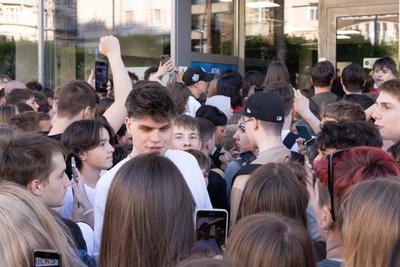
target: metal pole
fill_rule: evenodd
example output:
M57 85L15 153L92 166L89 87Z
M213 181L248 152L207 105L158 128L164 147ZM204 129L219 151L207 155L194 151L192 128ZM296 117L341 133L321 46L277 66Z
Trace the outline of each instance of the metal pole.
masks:
M38 55L38 82L44 85L44 40L44 0L39 0L38 3Z

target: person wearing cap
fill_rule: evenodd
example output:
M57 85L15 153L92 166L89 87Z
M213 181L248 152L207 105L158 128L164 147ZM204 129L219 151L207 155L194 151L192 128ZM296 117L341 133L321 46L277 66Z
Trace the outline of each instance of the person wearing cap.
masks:
M231 225L235 223L238 210L244 188L247 182L250 177L250 173L256 169L256 167L269 163L279 163L290 157L290 150L284 146L281 138L281 134L285 116L282 98L278 96L265 92L257 92L249 97L241 113L242 117L241 126L244 126L247 135L250 143L254 148L258 148L259 154L255 160L250 165L242 168L234 179L231 194ZM243 171L246 168L252 171Z
M201 105L198 99L202 93L206 95L209 84L213 77L205 72L202 68L198 67L189 67L185 72L182 79L185 84L191 92L191 95L188 100L187 105L187 112L184 114L194 117L197 111Z

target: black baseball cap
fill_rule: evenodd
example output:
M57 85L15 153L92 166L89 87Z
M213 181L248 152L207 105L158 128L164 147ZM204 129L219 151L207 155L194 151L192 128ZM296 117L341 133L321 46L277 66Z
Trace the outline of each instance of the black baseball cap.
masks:
M182 79L184 83L188 86L195 84L195 83L200 81L204 81L208 82L212 80L215 77L211 74L207 74L201 67L189 67L185 72Z
M257 92L250 96L247 100L241 113L243 116L253 117L262 121L264 121L280 123L284 122L284 114L283 101L281 97L265 92Z

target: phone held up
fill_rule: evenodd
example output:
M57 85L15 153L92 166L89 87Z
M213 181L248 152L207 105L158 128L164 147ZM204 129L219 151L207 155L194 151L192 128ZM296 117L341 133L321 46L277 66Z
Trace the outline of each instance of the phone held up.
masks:
M101 93L105 93L107 92L108 74L108 64L106 61L96 60L95 65L95 86L96 92Z
M212 254L218 255L223 253L222 249L225 244L227 239L228 229L228 212L223 209L201 209L196 211L196 238L195 249L196 253L209 255Z
M164 65L170 58L170 56L168 55L161 55L160 57L161 65Z
M73 182L78 182L78 178L77 169L76 161L74 156L72 156L71 159L71 163L72 179L75 181Z
M34 267L60 267L62 266L61 261L61 255L55 250L35 250L34 253Z

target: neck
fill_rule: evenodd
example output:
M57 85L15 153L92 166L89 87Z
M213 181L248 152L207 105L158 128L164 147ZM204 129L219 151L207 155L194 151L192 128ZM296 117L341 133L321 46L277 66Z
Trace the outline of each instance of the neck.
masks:
M292 120L292 116L290 111L289 115L286 116L284 120L284 124L282 129L285 130L291 130Z
M327 258L342 258L343 255L342 252L341 242L339 230L334 225L332 229L328 231L328 234L326 242L326 246Z
M100 174L101 170L85 165L84 163L83 165L80 172L81 174L84 178L85 184L86 184L94 189L100 177Z
M281 138L281 136L265 135L260 136L260 138L258 138L257 145L258 145L258 149L260 153L268 149L281 145L283 145Z
M67 118L68 117L59 118L61 117L57 116L53 123L52 127L48 135L53 135L62 134L65 130L71 123L75 121L75 120Z
M193 87L195 86L188 86L189 89L192 94L195 98L199 98L200 94L200 93L197 92L196 88Z
M314 88L315 90L315 94L324 93L330 92L331 88L330 86L324 87L319 87L315 86Z

